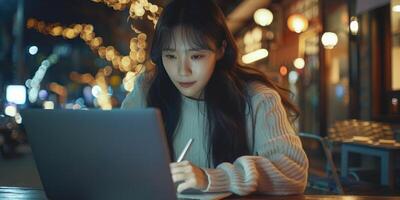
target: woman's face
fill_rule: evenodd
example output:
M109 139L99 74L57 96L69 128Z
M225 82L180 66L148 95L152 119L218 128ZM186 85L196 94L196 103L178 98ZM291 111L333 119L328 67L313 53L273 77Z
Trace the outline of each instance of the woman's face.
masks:
M221 54L214 50L196 48L188 41L186 39L180 30L175 30L174 33L172 43L169 48L162 50L162 61L166 71L172 82L182 95L198 99L203 98L202 93L204 88L210 79L215 69L215 65ZM215 45L211 47L215 49Z

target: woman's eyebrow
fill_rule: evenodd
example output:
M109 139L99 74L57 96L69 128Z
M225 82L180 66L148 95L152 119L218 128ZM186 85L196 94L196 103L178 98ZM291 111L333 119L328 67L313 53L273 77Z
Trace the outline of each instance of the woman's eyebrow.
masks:
M209 51L209 49L206 49L198 47L193 47L195 48L191 48L184 50L187 51ZM177 51L177 49L171 48L163 48L162 51Z
M162 51L176 51L176 49L168 48L163 48Z
M188 49L188 51L203 51L208 50L203 48L197 47L195 47L193 48Z

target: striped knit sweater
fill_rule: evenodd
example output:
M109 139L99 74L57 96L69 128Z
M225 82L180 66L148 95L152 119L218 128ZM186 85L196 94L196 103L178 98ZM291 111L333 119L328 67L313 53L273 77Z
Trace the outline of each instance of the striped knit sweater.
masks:
M190 150L187 154L186 159L204 170L208 177L209 183L207 189L203 192L232 192L239 195L246 195L252 193L258 193L276 195L285 195L302 193L306 187L308 166L308 160L305 153L302 148L301 142L288 120L287 116L281 101L280 97L276 91L262 84L255 83L248 86L252 99L253 113L256 117L254 145L251 141L253 140L251 134L248 135L249 146L255 145L253 155L243 156L239 157L234 163L223 163L214 168L208 168L206 157L206 150L207 142L204 138L206 123L203 101L198 101L182 96L182 109L181 118L176 129L173 144L174 149L177 153L181 152L189 138L195 139ZM143 86L143 76L139 76L135 82L134 90L125 99L122 104L123 109L141 108L146 107L145 96L145 90ZM248 133L252 133L253 128L250 115L247 120Z

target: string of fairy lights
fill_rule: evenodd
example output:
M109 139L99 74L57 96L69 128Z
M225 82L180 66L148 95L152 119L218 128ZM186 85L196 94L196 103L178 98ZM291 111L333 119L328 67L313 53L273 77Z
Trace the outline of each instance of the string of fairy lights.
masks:
M98 85L101 89L100 93L97 99L98 103L102 109L111 109L112 105L107 90L107 80L105 77L110 75L113 69L126 73L122 83L126 91L132 91L135 78L138 73L144 69L147 57L146 53L147 41L147 34L139 30L135 25L131 25L132 30L137 34L130 39L129 52L127 55L122 55L113 45L105 45L102 37L96 35L93 25L89 24L73 24L68 26L64 26L59 23L49 23L33 18L27 20L26 25L28 29L33 29L43 34L55 37L62 37L66 39L74 39L80 37L90 48L94 52L101 58L107 60L112 65L99 70L94 78L91 74L80 75L75 72L70 74L71 80L81 83L92 85ZM129 18L133 20L140 20L147 19L155 26L161 12L160 7L145 0L90 0L97 3L103 3L117 11L122 11L129 8Z

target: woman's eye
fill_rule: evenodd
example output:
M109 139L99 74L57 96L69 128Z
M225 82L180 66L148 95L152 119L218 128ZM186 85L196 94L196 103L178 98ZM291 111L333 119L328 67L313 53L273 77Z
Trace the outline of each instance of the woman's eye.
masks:
M176 57L175 56L170 54L167 54L163 56L166 57L168 59L175 59Z
M196 60L200 59L204 57L204 55L194 55L193 54L192 59Z

